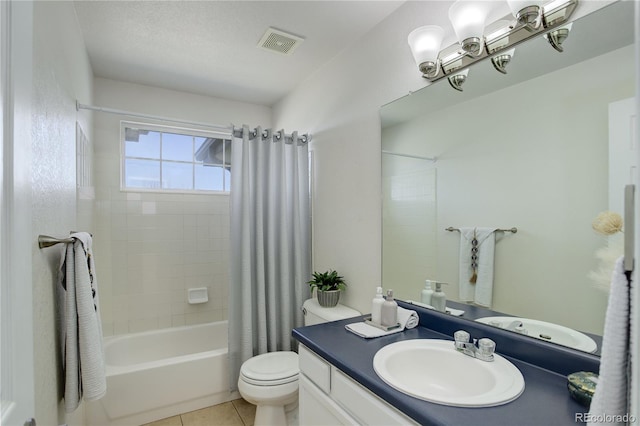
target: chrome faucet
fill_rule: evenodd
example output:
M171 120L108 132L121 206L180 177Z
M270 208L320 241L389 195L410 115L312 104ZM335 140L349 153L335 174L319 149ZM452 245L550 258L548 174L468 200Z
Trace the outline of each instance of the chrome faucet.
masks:
M463 330L459 330L454 333L455 347L456 350L466 355L485 361L490 362L494 361L495 342L488 338L474 339L470 343L470 334Z
M513 331L519 334L528 335L528 330L524 326L523 322L518 320L514 320L506 324L499 321L490 321L489 324L490 325L502 328L509 331Z
M522 327L523 325L523 323L521 321L515 320L503 326L504 329L511 331L515 331L517 327Z

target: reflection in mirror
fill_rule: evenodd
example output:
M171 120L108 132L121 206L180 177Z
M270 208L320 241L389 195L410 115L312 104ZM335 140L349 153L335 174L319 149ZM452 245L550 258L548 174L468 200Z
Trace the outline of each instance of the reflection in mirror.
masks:
M454 91L444 80L382 107L383 233L383 287L393 289L397 298L418 301L426 278L449 283L444 289L451 307L465 310L464 318L474 319L497 315L511 315L554 324L597 336L602 334L609 284L589 277L600 268L613 268L605 258L615 257L621 234L606 238L593 231L592 222L603 210L622 212L621 195L630 176L629 165L607 163L609 158L628 157L616 150L630 121L632 102L623 100L634 97L633 2L617 2L575 21L562 53L556 52L542 36L518 46L507 75L497 73L488 60L474 65L463 92ZM459 291L460 233L444 231L448 227L475 227L518 228L518 233L495 233L493 295L489 310L475 305L461 305Z

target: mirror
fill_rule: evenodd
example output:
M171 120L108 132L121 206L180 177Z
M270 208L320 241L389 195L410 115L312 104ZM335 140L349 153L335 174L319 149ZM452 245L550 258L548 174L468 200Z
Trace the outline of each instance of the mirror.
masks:
M610 130L629 127L630 117L613 110L635 95L635 65L633 41L633 2L616 2L575 21L562 53L556 52L542 36L519 45L505 75L498 73L487 59L471 67L463 92L454 91L444 79L381 108L382 133L383 241L383 287L393 289L396 298L418 301L426 278L449 283L443 288L450 304L466 311L462 318L475 319L490 312L455 304L459 300L460 233L445 228L478 227L517 228L517 233L496 232L493 289L491 312L544 321L594 335L602 335L609 283L590 278L592 272L613 267L605 258L615 254L622 236L603 237L592 230L592 221L604 210L623 212L619 201L630 172L627 165L609 165ZM615 188L609 192L609 180Z

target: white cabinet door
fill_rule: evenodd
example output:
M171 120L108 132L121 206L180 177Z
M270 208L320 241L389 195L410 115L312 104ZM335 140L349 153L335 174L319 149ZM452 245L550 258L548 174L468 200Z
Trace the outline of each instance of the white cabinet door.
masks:
M360 424L365 424L371 426L407 425L417 425L413 420L401 413L367 389L359 384L335 367L332 367L331 386L331 395L333 400L340 401L348 412L359 420Z
M304 374L300 374L299 379L299 421L300 425L309 426L348 425L360 425L357 421L342 409L323 392L312 383Z

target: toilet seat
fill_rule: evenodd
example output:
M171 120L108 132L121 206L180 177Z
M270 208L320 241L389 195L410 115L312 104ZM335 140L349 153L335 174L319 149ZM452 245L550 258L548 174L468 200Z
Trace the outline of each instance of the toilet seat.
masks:
M298 380L299 369L297 353L288 351L280 351L263 354L256 356L244 362L241 367L240 376L244 382L259 386L272 386L294 382Z

